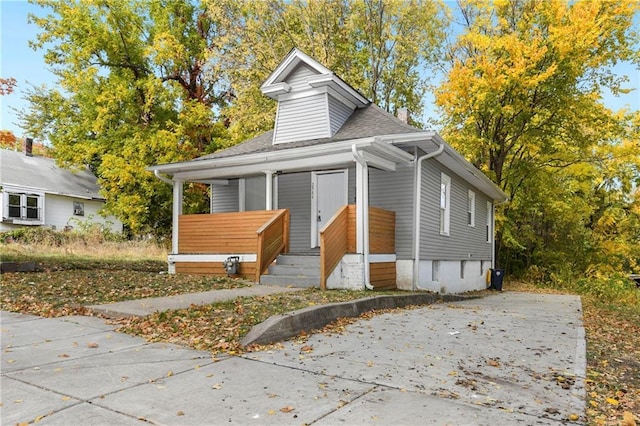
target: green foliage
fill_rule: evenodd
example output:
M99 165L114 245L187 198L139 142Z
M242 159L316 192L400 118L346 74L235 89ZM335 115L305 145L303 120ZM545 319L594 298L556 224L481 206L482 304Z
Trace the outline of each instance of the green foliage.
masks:
M72 168L88 164L97 176L106 200L106 210L120 219L135 233L167 233L170 225L170 188L145 170L149 165L189 160L203 153L215 151L227 131L217 112L226 102L227 86L217 67L216 57L217 25L199 4L177 0L130 1L113 3L39 0L35 2L51 12L47 17L30 17L42 30L32 47L46 49L45 60L58 77L59 88L34 87L26 96L32 107L21 115L23 126L29 133L49 140L55 148L56 161L61 165ZM187 187L187 196L198 195L200 207L208 204L199 187L193 194Z
M634 282L624 275L620 274L613 274L615 275L605 277L581 278L576 281L576 288L579 293L592 296L600 303L615 305L624 305L632 307L640 308L640 291Z
M381 107L395 113L399 107L407 107L417 118L422 115L422 99L426 89L429 67L436 57L443 40L446 26L446 16L439 2L424 0L411 2L356 0L330 0L290 1L278 0L238 2L234 0L220 1L204 0L213 16L225 16L219 20L233 23L226 31L223 43L229 43L223 61L233 90L234 100L222 113L231 121L230 131L232 140L237 141L272 128L275 112L275 103L261 94L259 87L292 48L297 47L316 59Z

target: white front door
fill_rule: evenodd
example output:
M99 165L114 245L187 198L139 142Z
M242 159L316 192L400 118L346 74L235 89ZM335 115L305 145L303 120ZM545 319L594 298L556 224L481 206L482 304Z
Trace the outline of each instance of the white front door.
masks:
M317 172L312 172L312 188L311 247L314 248L319 246L320 241L319 236L319 232L340 208L347 204L347 189L348 185L347 170L335 170L337 171Z

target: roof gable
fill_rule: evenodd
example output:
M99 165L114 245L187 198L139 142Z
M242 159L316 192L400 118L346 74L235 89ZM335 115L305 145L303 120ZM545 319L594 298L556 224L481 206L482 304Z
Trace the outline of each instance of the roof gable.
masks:
M293 49L260 88L263 94L277 100L278 104L272 143L276 144L330 137L335 135L355 110L367 106L370 102L361 94L320 63L297 49Z

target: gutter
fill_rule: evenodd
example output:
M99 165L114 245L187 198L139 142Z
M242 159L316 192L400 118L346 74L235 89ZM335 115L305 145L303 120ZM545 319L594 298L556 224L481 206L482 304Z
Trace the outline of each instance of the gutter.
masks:
M365 288L372 291L374 288L370 282L369 247L369 219L368 212L369 214L368 185L368 166L366 160L358 153L356 144L352 144L352 153L355 159L363 168L366 179L363 179L362 196L362 201L363 209L362 213L363 217L363 246L364 268L364 280Z
M416 195L414 209L414 219L415 223L414 240L414 262L412 286L412 291L416 291L418 286L419 274L420 248L421 209L421 198L422 176L422 165L423 161L437 156L443 153L445 148L445 144L441 143L438 150L415 159L416 164L415 168L416 172L416 182L415 186L416 190Z

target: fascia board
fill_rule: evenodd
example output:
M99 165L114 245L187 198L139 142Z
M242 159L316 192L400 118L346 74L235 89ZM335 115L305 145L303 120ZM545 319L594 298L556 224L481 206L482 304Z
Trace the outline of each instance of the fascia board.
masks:
M483 190L486 194L491 196L494 200L505 201L508 197L500 188L483 173L469 162L460 154L456 151L436 132L430 131L426 132L381 136L378 140L394 143L405 143L426 141L430 141L436 144L445 146L445 153L459 166L454 171L462 177L464 177L466 173L470 173L478 182L468 181L473 185ZM442 164L442 159L437 156L433 158Z
M184 172L174 174L174 179L186 181L210 179L226 178L248 176L261 174L268 170L293 172L297 171L317 169L350 163L354 161L353 157L349 150L341 153L337 153L316 157L307 157L294 160L275 159L264 156L262 161L257 162L245 165L237 165Z
M2 184L2 192L27 193L42 196L47 195L45 194L52 195L62 196L86 200L97 200L104 201L104 198L99 198L82 194L68 193L56 191L35 187L31 187L12 184Z
M153 166L147 169L151 171L157 170L162 173L172 175L185 172L227 167L249 165L266 161L280 160L287 161L309 157L319 157L332 152L349 151L354 143L359 145L365 143L373 141L373 138L364 138L326 144L322 144L279 151L271 151L230 157L188 161L184 162Z
M354 89L334 74L330 73L328 74L323 74L312 77L308 79L308 82L311 87L328 87L339 93L343 93L347 95L351 98L350 103L362 106L369 104L369 100L367 99Z
M303 62L310 67L322 74L331 73L331 71L312 58L307 55L295 47L275 70L270 74L261 87L261 90L278 82L281 77L288 74L292 70L301 62Z
M381 157L371 152L364 150L361 155L367 161L368 165L387 171L396 171L396 162Z
M279 82L281 83L276 83L268 86L260 87L263 94L273 99L278 99L278 97L291 91L291 86L284 82Z
M482 172L470 163L460 154L447 144L445 146L445 151L463 170L472 175L479 181L482 183L483 188L494 200L505 201L508 197L501 189ZM464 174L459 171L457 171L460 176L464 176Z

